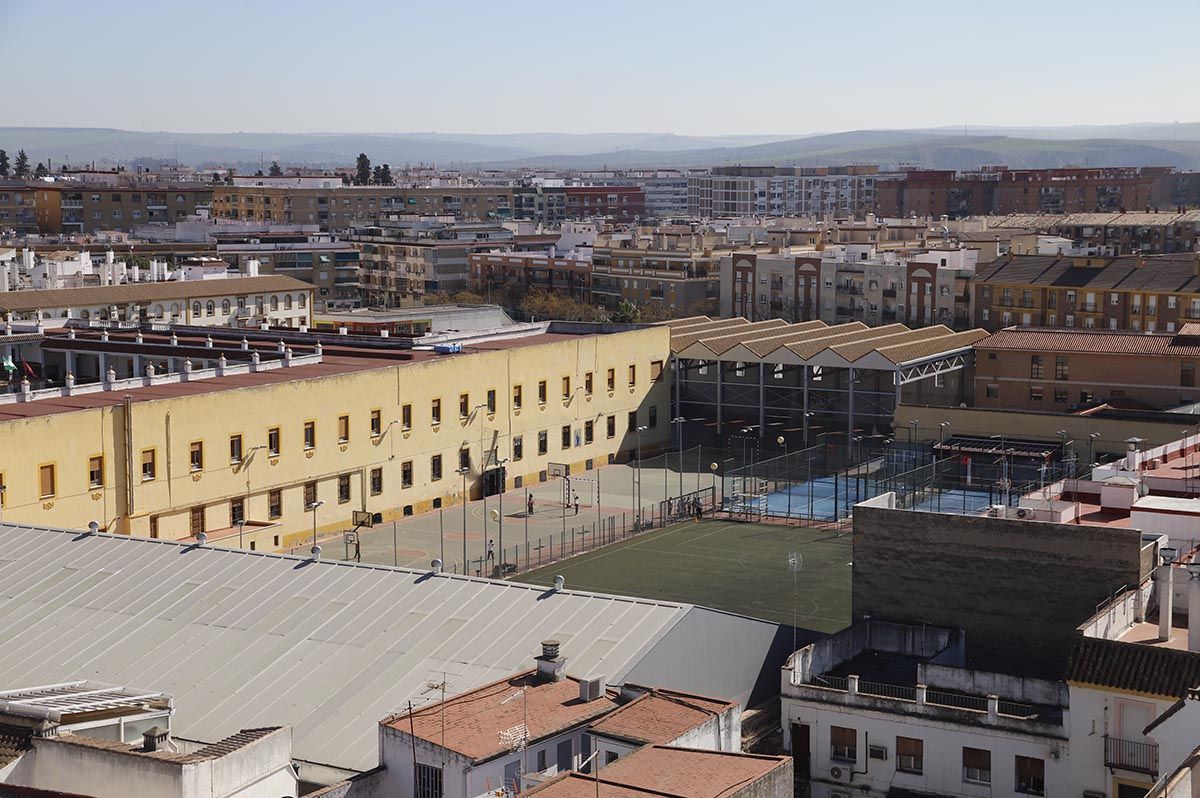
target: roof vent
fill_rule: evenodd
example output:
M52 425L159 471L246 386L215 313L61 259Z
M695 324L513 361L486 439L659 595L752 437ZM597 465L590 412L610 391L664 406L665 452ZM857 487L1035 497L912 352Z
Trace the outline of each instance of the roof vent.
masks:
M536 658L537 680L541 682L554 682L561 681L564 677L565 659L559 655L560 642L556 640L548 640L542 642L542 655Z
M199 532L196 537L197 545L202 546L207 543L207 534L204 532Z
M88 528L89 534L97 534L99 529L99 525L97 521L93 520L88 523Z
M322 552L322 549L320 545L315 545L311 548L310 553L313 561L320 561Z
M565 587L565 577L557 574L554 578L553 583L555 591L562 591Z
M143 741L141 750L148 753L151 752L171 750L169 743L169 730L155 726L143 732Z
M442 573L443 563L441 559L436 558L431 561L431 572L435 574Z

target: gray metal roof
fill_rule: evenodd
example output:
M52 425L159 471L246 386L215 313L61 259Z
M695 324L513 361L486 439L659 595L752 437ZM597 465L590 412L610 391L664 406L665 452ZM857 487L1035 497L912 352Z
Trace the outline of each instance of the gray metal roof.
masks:
M89 679L111 683L147 685L175 696L174 733L181 737L210 743L252 726L291 725L297 759L361 771L377 764L377 722L412 699L428 700L428 683L445 673L450 693L463 692L528 666L544 639L559 639L571 675L604 675L616 683L637 667L641 676L681 690L697 687L686 674L671 678L685 650L673 643L649 657L677 625L710 656L740 660L740 666L721 669L734 677L704 683L720 695L744 699L757 677L777 626L686 605L577 592L411 570L178 544L171 542L0 524L0 687ZM750 641L765 643L759 651L745 648Z

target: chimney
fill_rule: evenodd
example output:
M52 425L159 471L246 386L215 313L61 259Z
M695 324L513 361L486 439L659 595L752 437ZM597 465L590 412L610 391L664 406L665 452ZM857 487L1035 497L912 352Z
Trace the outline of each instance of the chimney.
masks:
M169 731L160 727L156 726L146 730L143 734L143 741L141 751L147 753L161 751L172 751L174 748L170 741Z
M559 655L560 642L556 640L547 640L542 642L542 655L535 658L538 682L545 683L561 681L564 677L565 658Z
M1165 548L1160 550L1162 562L1156 575L1158 586L1159 627L1159 639L1165 641L1169 639L1172 624L1173 602L1173 564L1175 557L1175 549Z
M1200 562L1193 562L1188 565L1189 580L1188 585L1188 641L1187 650L1191 652L1200 652Z

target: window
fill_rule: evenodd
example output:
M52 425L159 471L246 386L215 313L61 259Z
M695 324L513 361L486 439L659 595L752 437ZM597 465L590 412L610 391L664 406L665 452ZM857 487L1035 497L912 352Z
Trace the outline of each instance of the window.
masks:
M1045 791L1044 766L1044 761L1038 758L1019 756L1015 758L1016 792L1032 795L1044 795Z
M338 503L345 503L349 502L351 498L351 478L349 474L342 474L338 476Z
M523 393L522 386L518 384L513 386L513 393L512 404L514 409L521 409L522 405Z
M230 500L230 526L237 526L245 521L244 502L244 498L235 498Z
M431 423L436 425L441 423L441 398L434 398L431 403Z
M39 494L41 498L53 498L56 494L56 465L48 464L39 467Z
M962 751L963 767L963 781L982 784L991 784L991 752L983 749L964 747Z
M338 443L347 443L350 439L350 419L348 415L343 415L338 417Z
M1068 357L1059 355L1061 356L1056 356L1055 363L1055 380L1065 380L1069 379L1069 366Z
M278 489L268 491L268 515L269 519L279 519L282 515L282 492Z
M563 425L561 429L561 446L564 451L571 448L571 425Z
M607 383L607 390L611 391L615 390L615 369L610 367L607 371L606 379Z
M230 460L231 464L237 464L242 462L243 454L242 435L230 435L229 444Z
M571 395L571 378L565 375L562 379L562 398L565 400L569 399Z
M370 489L371 495L380 495L383 491L383 471L381 467L376 467L371 470L370 475ZM407 487L411 486L412 470L412 462L407 462L402 465L402 482L407 471L408 485L401 485Z
M987 384L985 390L985 396L989 399L999 399L999 384Z
M652 381L660 379L663 369L663 361L659 360L651 361L650 372L650 377Z
M154 480L156 476L156 453L155 449L147 449L142 452L141 457L142 481L148 481Z
M226 299L222 300L221 309L223 315L228 315L231 311L231 305L230 300Z
M443 469L442 456L440 454L431 456L430 463L430 475L431 481L437 481L442 479Z
M657 405L649 405L648 426L650 428L656 428L657 424Z
M512 459L515 461L520 461L523 457L523 436L514 436L512 444Z
M920 739L896 736L896 769L901 772L919 774L923 772L923 741Z
M459 469L470 469L471 465L470 449L464 447L459 450Z
M206 316L211 316L215 315L215 303L210 300L206 304Z
M277 457L280 453L280 428L276 427L268 429L267 440L267 447L269 455Z
M190 508L189 517L189 534L194 537L205 532L205 508L201 506Z
M402 431L409 431L412 427L412 408L411 404L405 404L402 406L401 419L401 425Z
M303 432L303 445L306 450L310 450L315 448L315 421L308 421L304 423Z
M628 369L628 383L631 387L636 385L636 364L631 364Z
M1044 379L1044 367L1043 356L1039 355L1031 355L1031 362L1030 379Z
M584 388L586 396L591 396L593 393L593 373L589 371L585 373L584 384Z
M539 456L543 456L547 454L548 450L548 432L544 430L538 433L538 437L537 452Z
M417 762L415 771L416 791L415 798L443 798L443 772L441 768Z
M306 509L310 508L317 500L317 482L311 481L306 483L305 482L303 495L304 499L304 506Z
M370 435L373 437L379 437L382 433L382 429L381 412L378 408L370 411Z
M486 409L489 414L494 414L496 411L496 391L493 389L489 389L486 394Z
M627 422L627 432L635 432L638 425L637 411L628 411Z
M616 433L616 426L615 415L609 415L606 419L606 437L610 439L614 438Z
M590 444L594 442L594 421L589 420L584 423L584 440L585 444Z
M197 472L203 470L203 442L199 441L194 441L189 444L189 467L191 472Z
M1029 390L1029 397L1031 401L1041 401L1044 396L1044 390L1042 386L1031 386Z
M102 488L104 485L104 460L103 456L94 456L89 458L88 465L88 475L89 487L94 488ZM2 501L3 492L0 492L0 501ZM1 485L3 480L0 480Z
M151 539L157 539L159 536L159 516L155 515L150 517L149 521L150 535Z
M404 461L401 465L401 488L411 488L413 483L413 466L412 461Z
M835 726L830 726L831 755L831 760L853 763L857 761L857 752L856 731L850 728Z
M538 402L543 405L547 402L547 384L544 380L538 382Z

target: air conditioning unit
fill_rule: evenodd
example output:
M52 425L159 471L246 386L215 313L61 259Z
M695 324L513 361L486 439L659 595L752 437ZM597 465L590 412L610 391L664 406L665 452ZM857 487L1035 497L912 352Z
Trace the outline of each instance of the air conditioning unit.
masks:
M886 761L888 758L888 751L886 746L882 745L868 745L868 757L871 759L882 760Z
M842 780L844 774L844 770L840 767L835 766L830 768L830 776L833 780L838 781Z
M1016 511L1016 515L1018 519L1022 519L1026 518L1029 514L1029 510L1026 508L1018 508Z
M605 677L597 677L579 681L579 697L582 702L589 702L598 699L604 694L606 687L606 681Z
M1001 505L993 505L989 508L988 515L989 517L998 518L1005 516L1005 505L999 504Z

